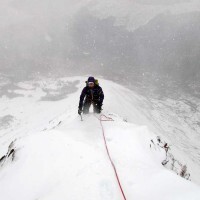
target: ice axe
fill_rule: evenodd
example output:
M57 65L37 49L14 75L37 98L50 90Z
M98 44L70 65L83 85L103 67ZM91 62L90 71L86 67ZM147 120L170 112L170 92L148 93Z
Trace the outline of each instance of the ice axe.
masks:
M82 122L83 120L82 113L82 109L79 108L78 111L79 116L80 114L81 120Z
M82 112L78 112L79 116L80 114L81 121L83 121Z
M82 113L81 115L80 113L81 121L83 121Z

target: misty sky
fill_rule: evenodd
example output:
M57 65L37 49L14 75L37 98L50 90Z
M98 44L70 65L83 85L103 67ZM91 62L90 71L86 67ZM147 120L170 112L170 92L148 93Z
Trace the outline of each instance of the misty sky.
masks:
M113 78L117 81L123 74L123 81L152 81L159 77L164 81L177 80L183 83L194 78L197 80L200 75L200 4L199 0L116 0L82 0L77 1L61 0L56 1L52 0L1 0L0 13L0 73L4 75L22 79L33 76L44 75L52 76L56 74L60 76L80 75L87 74L102 75L109 79Z

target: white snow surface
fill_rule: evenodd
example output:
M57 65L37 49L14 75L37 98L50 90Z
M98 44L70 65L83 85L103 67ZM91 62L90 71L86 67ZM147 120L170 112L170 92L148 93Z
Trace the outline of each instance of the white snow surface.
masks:
M77 91L68 95L65 99L58 101L40 101L40 98L45 95L43 90L38 88L34 90L30 83L21 84L25 88L31 88L30 92L32 96L19 97L11 99L5 97L1 98L1 108L2 115L11 114L15 120L7 131L0 129L0 150L1 154L6 154L7 148L11 141L14 141L15 154L13 162L8 158L0 167L0 199L5 200L119 200L123 199L113 170L108 158L104 144L100 123L98 119L99 115L89 114L81 121L77 113L78 102L80 93L85 79L78 77L64 79L68 81L80 80ZM151 125L136 103L139 97L127 89L115 83L101 79L100 81L105 93L105 100L103 113L107 116L112 117L114 121L103 122L108 147L112 158L116 166L127 200L161 200L200 200L200 187L194 183L186 180L177 175L173 172L163 167L161 163L165 156L165 151L156 151L149 146L151 138L155 140L156 136L151 130ZM128 117L130 122L126 122L123 117Z

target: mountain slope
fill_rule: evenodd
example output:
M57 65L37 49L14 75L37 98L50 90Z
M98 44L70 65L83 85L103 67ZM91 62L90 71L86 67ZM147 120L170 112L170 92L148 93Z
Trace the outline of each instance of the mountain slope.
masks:
M7 156L1 163L0 174L0 186L1 198L5 200L21 199L22 200L33 200L38 199L42 200L69 199L73 200L86 199L117 200L123 199L120 192L112 167L108 159L105 148L100 123L96 115L90 114L84 117L83 123L77 115L77 105L74 101L78 99L82 85L83 79L77 77L64 79L68 82L73 82L80 79L82 84L76 84L77 91L68 95L68 97L58 101L41 101L41 97L46 95L39 85L37 90L28 90L27 84L20 84L25 88L34 96L21 97L13 98L7 108L1 108L4 113L11 111L14 117L18 119L19 127L15 124L9 130L11 134L3 134L1 130L1 138L2 152L6 151L8 144L13 141L12 147L15 151L12 158ZM161 199L192 199L196 200L200 198L200 193L199 186L178 176L173 172L168 170L161 165L161 163L165 157L165 152L156 147L150 148L151 140L156 140L156 135L150 131L151 125L138 105L142 98L121 86L105 80L101 80L106 96L104 108L104 113L108 116L112 117L114 121L103 122L106 138L111 156L116 166L123 188L128 199ZM20 107L13 106L20 102L25 106L23 117L20 114ZM57 88L56 85L52 85L46 84L51 88ZM23 89L14 92L20 92L26 94ZM127 122L126 116L130 122Z

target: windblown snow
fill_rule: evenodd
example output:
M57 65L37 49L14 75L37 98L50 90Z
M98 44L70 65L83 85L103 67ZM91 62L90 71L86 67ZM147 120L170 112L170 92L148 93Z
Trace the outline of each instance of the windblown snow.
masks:
M64 78L60 81L34 82L19 83L18 87L20 88L9 92L17 96L10 99L4 95L0 100L1 104L0 155L0 200L103 200L121 200L123 199L112 167L107 155L103 139L100 123L98 119L99 115L90 114L84 117L82 122L77 113L77 107L81 90L84 85L84 78L76 77L71 78ZM187 180L179 176L176 172L161 164L165 160L166 154L165 150L157 145L157 136L153 131L153 126L140 108L144 99L133 92L115 83L101 79L100 83L104 90L105 94L104 108L103 113L107 116L111 117L114 121L107 121L103 122L108 147L112 158L116 166L120 180L126 196L127 200L158 200L162 199L167 200L200 200L200 186L193 182L192 178L198 175L191 171L191 176ZM63 83L66 90L65 97L59 94L59 90L63 92Z

